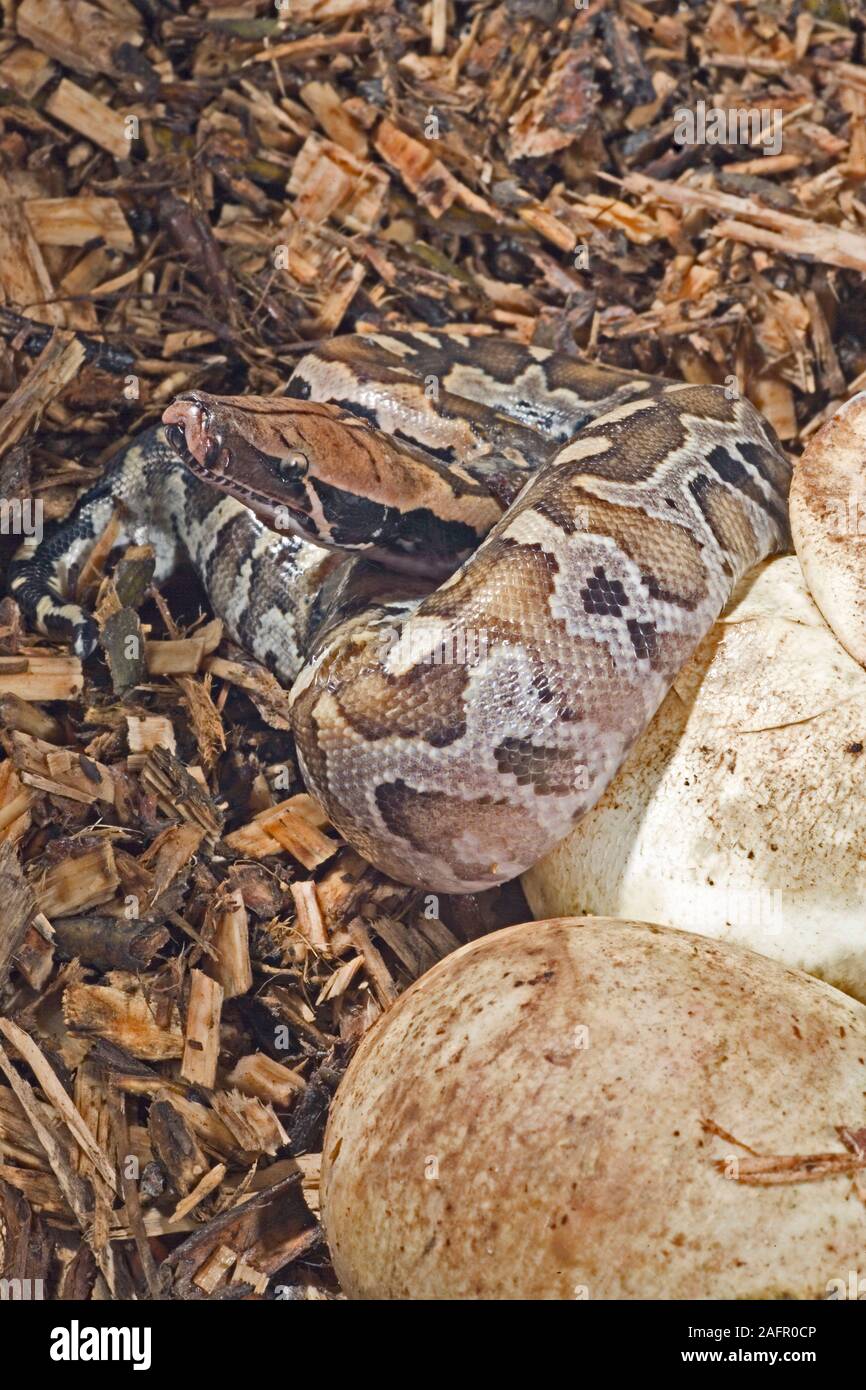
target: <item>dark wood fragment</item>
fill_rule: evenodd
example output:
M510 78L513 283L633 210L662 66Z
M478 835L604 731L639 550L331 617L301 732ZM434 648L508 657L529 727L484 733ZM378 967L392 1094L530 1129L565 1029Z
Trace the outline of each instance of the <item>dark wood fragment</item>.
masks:
M55 925L55 945L61 957L67 959L75 957L104 971L117 969L135 971L145 969L170 938L168 930L161 924L111 917L84 916L58 919Z

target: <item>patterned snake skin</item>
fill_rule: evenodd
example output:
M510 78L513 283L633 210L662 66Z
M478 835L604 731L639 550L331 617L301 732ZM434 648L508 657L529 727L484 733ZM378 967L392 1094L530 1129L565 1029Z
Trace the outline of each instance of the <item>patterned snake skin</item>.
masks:
M791 470L770 427L750 404L715 386L695 386L619 371L503 340L423 333L337 338L301 360L283 397L218 398L197 392L179 398L165 413L165 426L138 437L52 538L18 551L9 586L27 616L45 632L69 637L84 655L96 644L92 620L62 597L69 574L119 503L129 518L128 537L155 543L161 578L185 549L230 633L292 686L293 727L304 778L339 832L367 859L400 881L447 892L477 891L516 876L556 844L598 799L744 572L789 541L786 503Z

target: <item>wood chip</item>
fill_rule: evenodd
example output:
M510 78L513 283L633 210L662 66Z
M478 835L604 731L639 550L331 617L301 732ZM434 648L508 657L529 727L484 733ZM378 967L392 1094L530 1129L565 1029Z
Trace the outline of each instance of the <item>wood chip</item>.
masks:
M63 995L63 1013L67 1025L72 1032L85 1036L102 1038L123 1048L134 1057L155 1062L180 1057L184 1050L184 1041L177 1009L173 1007L167 1027L157 1023L151 1004L142 992L129 993L115 987L77 984L68 986Z
M186 1081L212 1090L215 1084L220 1042L219 1030L223 999L222 985L199 970L192 970L190 978L190 989L181 1074Z
M73 335L57 329L29 372L0 408L0 453L4 452L37 425L43 413L50 403L74 377L81 367L85 355L83 346ZM0 689L22 694L22 698L41 699L73 699L71 694L28 694L12 685L2 683ZM70 668L77 664L80 674L80 664L69 659ZM80 693L80 684L75 692Z
M291 884L292 896L296 906L298 928L312 947L323 954L330 953L330 943L316 892L316 886L313 879Z
M119 23L87 0L22 0L16 18L17 31L38 49L84 75L92 76L102 71L110 74L115 71L115 50L123 44L141 45L143 36L129 25L129 12L124 13L124 23Z
M114 1169L108 1157L102 1150L41 1051L29 1034L11 1019L0 1017L0 1032L28 1065L36 1077L40 1087L80 1149L94 1169L112 1190L116 1192L116 1177Z
M211 940L217 956L209 966L209 973L220 983L225 999L234 998L244 994L252 988L253 978L249 948L249 926L248 917L241 892L236 890L221 893L211 906L210 915L212 933Z
M0 990L5 983L27 931L37 910L31 888L23 874L17 855L10 841L3 841L0 845L0 899L3 905L3 912L0 918Z
M270 1105L265 1105L257 1097L245 1096L238 1091L221 1091L214 1094L212 1101L215 1112L234 1136L238 1144L244 1152L273 1154L288 1141L288 1137Z
M71 247L85 246L96 239L119 250L130 252L134 249L134 239L120 204L112 198L78 196L73 198L30 199L25 206L25 213L36 241L40 246Z
M84 911L107 901L113 897L120 883L111 843L105 842L97 847L63 861L30 880L39 909L50 919Z
M245 826L225 836L225 844L235 852L246 857L259 859L285 850L310 871L327 861L338 849L337 842L321 833L320 825L327 823L320 810L307 795L299 795L288 799L257 814L255 818Z
M131 147L130 141L126 138L124 117L91 93L64 78L45 103L45 111L55 119L67 125L120 160L129 159Z
M298 1073L262 1053L239 1058L226 1080L244 1095L254 1097L285 1109L306 1086L306 1080Z

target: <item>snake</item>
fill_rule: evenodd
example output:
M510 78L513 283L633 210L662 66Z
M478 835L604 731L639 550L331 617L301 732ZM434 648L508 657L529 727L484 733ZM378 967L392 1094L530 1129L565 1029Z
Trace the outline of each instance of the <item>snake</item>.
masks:
M111 517L121 518L119 542L152 544L157 583L184 558L192 564L227 632L290 691L292 733L303 778L340 836L377 868L401 883L448 893L479 892L516 877L550 850L595 805L743 575L774 551L788 549L790 464L770 424L735 386L694 383L626 370L490 334L386 330L325 340L303 355L279 395L219 397L197 389L176 397L159 422L124 445L69 517L41 540L27 538L12 562L8 586L30 625L87 657L98 643L96 622L72 597L72 579Z

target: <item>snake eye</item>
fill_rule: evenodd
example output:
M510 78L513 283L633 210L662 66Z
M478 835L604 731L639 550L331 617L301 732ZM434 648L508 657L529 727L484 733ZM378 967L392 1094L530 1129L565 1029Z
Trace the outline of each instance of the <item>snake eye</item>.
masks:
M278 461L277 469L281 477L286 481L296 481L306 475L309 467L309 462L305 454L300 451L293 451Z

